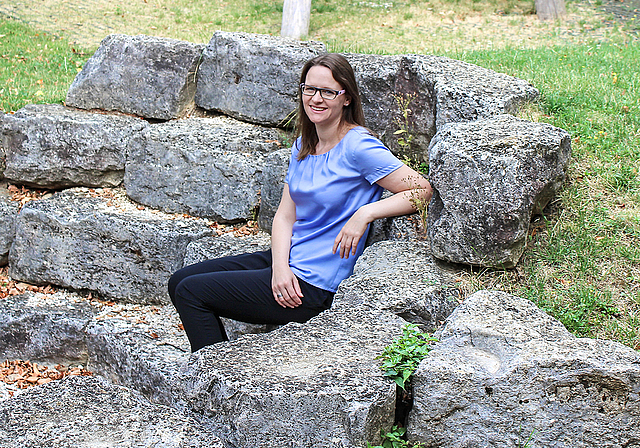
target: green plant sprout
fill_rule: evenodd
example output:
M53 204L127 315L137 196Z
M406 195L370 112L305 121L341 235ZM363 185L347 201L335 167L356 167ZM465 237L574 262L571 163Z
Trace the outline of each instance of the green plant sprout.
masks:
M413 324L406 324L403 328L403 335L395 340L388 346L383 351L376 359L382 359L382 363L381 368L385 375L393 379L399 387L406 391L406 386L421 360L427 355L430 350L430 342L438 342L436 339L420 331L417 325Z
M381 433L382 439L382 445L378 445L374 446L367 443L367 448L424 448L423 444L419 442L413 444L403 439L406 432L406 428L394 425L390 432L385 433L382 429Z
M411 128L410 115L413 113L409 107L417 95L415 94L395 94L393 96L397 104L400 111L400 118L396 118L395 121L399 128L393 134L399 137L397 141L403 154L409 153L414 136L411 132Z

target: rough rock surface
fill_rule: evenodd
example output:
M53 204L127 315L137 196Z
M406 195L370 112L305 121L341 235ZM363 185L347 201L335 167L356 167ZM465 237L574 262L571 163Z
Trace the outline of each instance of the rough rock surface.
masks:
M46 104L40 105L30 104L11 115L7 115L4 120L0 136L6 151L6 167L4 175L12 181L34 187L59 188L72 186L105 187L117 186L122 182L125 165L125 152L132 135L142 130L148 124L143 120L125 116L93 113L71 109L57 104Z
M240 122L233 119L220 117L216 118L198 118L178 120L150 126L131 140L127 157L124 182L127 193L135 201L169 212L182 212L227 222L251 218L258 203L263 170L268 153L278 148L279 132Z
M532 215L539 214L561 185L570 156L570 136L566 131L543 123L534 123L518 119L510 115L501 115L490 119L448 125L438 132L432 141L429 151L430 180L435 192L428 208L428 234L433 255L438 258L452 262L491 267L514 267L526 246L526 237Z
M375 313L363 308L354 308L346 310L327 310L304 324L288 324L266 335L247 335L236 340L204 348L193 354L188 365L178 377L176 394L186 397L189 406L195 411L210 417L215 432L235 447L331 447L352 448L365 446L367 441L380 442L380 428L389 428L395 416L396 384L383 376L376 358L385 346L401 334L402 319L383 311Z
M62 293L46 294L27 292L21 295L11 296L0 300L0 359L27 359L32 361L61 363L78 362L86 363L86 347L84 339L84 329L94 313L92 307L84 300L77 296Z
M184 260L184 266L193 264L210 259L217 258L270 249L270 236L261 231L258 235L244 236L238 237L231 233L227 233L220 236L203 238L193 241L188 245ZM226 318L221 318L227 335L230 340L234 340L244 334L250 334L265 333L273 330L280 325L256 324L241 322Z
M187 362L191 350L185 333L181 328L179 317L172 305L160 306L114 304L105 306L87 324L85 332L88 357L87 368L108 378L113 382L139 391L147 398L157 403L172 405L181 401L181 397L176 397L171 393L172 383L181 366Z
M272 226L272 222L280 202L284 186L284 182L288 168L291 152L290 148L285 148L272 152L267 156L263 170L260 203L260 207L258 217L258 225L266 231L271 232Z
M414 401L408 424L409 440L423 442L426 447L484 447L501 448L524 446L531 435L530 448L602 447L638 447L640 442L640 354L616 342L574 337L557 321L546 314L529 301L500 292L481 291L466 299L448 319L442 330L436 334L440 341L419 366L412 381Z
M1 181L4 177L4 172L6 165L6 160L5 146L4 139L0 138L0 179ZM2 112L0 112L0 131L3 127L4 117L7 115Z
M459 291L455 286L453 271L446 267L438 264L429 253L428 248L425 243L414 241L382 241L367 248L357 262L352 276L342 282L334 298L333 308L347 310L353 307L367 307L377 312L381 310L390 311L406 320L420 325L427 331L432 331L442 324L459 303Z
M109 190L110 194L79 188L59 192L49 199L30 202L24 206L16 221L16 236L9 256L10 276L18 280L36 284L50 283L68 288L94 291L104 297L127 300L142 303L159 303L168 301L166 283L170 275L182 265L185 250L189 242L213 233L206 221L197 218L181 219L152 210L141 210L125 198L121 190Z
M66 105L86 109L115 110L148 118L168 120L179 117L194 104L195 84L195 75L205 45L164 38L141 35L135 36L113 34L104 39L95 53L86 63L71 85L66 98Z
M16 447L33 448L48 447L71 448L120 447L158 448L223 448L222 442L205 427L190 416L168 407L152 404L134 392L123 387L110 384L98 377L77 376L31 388L26 392L0 403L0 448Z
M272 126L283 126L289 117L296 111L297 103L299 78L302 67L306 61L326 51L323 43L313 42L301 42L294 39L263 35L216 31L204 51L197 78L196 104L205 109L219 111L233 117L254 123Z
M8 260L9 251L15 235L15 220L19 211L20 203L15 201L12 201L5 183L0 183L0 267L6 264Z

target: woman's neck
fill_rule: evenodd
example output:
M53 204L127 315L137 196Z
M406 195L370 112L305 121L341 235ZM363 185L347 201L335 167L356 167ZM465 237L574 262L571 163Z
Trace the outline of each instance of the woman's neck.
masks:
M318 155L326 153L338 144L350 129L356 126L349 124L338 123L337 125L330 127L320 127L316 126L316 130L318 137L318 143L316 146L314 154Z

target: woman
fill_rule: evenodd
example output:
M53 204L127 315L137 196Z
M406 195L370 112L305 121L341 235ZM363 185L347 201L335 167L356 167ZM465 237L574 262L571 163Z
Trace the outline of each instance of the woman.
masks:
M330 307L339 283L351 274L356 260L363 250L370 223L376 219L412 213L414 202L427 203L433 193L428 181L398 160L387 148L364 127L364 117L353 70L343 55L325 54L308 61L302 70L297 130L298 138L294 144L281 202L273 220L271 250L207 261L183 268L174 274L169 282L169 294L180 315L193 351L227 339L220 317L258 324L283 324L289 322L304 322ZM390 190L394 195L380 201L383 189Z

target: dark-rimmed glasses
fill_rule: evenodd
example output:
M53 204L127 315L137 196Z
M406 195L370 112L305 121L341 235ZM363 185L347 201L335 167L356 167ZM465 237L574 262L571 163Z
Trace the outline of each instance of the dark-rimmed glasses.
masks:
M301 83L300 87L302 94L308 96L315 96L316 92L320 92L321 97L327 100L331 100L335 99L339 95L344 94L347 90L341 90L337 91L332 89L319 88Z

